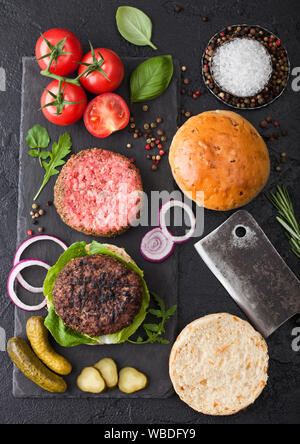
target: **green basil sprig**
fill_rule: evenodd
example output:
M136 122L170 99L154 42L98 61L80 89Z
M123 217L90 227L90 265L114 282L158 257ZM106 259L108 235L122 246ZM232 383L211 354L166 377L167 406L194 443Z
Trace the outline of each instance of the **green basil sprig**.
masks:
M36 125L29 130L26 139L27 144L32 149L27 152L32 157L38 158L42 168L42 160L46 160L49 156L49 151L41 151L49 146L50 142L50 138L48 133L46 129L40 125Z
M148 45L155 50L158 48L151 42L152 32L152 23L149 17L145 13L138 9L133 7L123 6L118 8L116 15L116 20L118 29L121 35L128 41L138 46L146 46Z
M140 64L133 72L130 79L130 97L132 103L138 102L142 102L155 99L156 98L163 94L170 84L174 70L172 56L168 55L164 55L148 59L148 60Z

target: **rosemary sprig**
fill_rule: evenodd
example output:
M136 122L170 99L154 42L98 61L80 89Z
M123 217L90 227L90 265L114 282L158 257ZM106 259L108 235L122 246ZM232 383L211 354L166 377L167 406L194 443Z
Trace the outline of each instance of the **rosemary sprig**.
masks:
M288 236L291 249L300 260L300 226L296 218L294 209L293 204L287 189L286 185L277 185L277 192L271 192L266 196L273 205L278 209L279 215L276 219L283 227L286 231Z

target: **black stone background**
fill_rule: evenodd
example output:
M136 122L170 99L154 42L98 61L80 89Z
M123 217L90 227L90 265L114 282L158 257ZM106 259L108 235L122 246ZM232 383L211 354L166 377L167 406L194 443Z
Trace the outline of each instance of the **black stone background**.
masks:
M21 92L22 56L34 54L34 45L40 33L52 27L64 27L75 32L88 50L88 39L101 46L110 47L123 56L153 56L153 51L149 48L136 47L124 41L117 31L115 24L115 11L118 6L125 4L139 7L151 16L154 24L153 41L159 46L159 53L172 53L180 62L188 67L187 76L192 79L192 86L196 89L203 88L200 72L200 58L207 42L212 35L226 25L241 23L259 24L278 34L288 49L292 67L300 66L300 4L298 0L225 0L177 0L128 1L112 0L50 0L0 0L0 66L5 68L7 75L7 92L0 92L0 216L1 220L0 241L0 325L6 330L8 338L13 335L13 307L6 294L6 281L15 249L16 234L19 138ZM225 423L300 423L300 354L291 351L292 329L300 323L296 316L268 340L271 358L269 384L260 399L247 410L229 418L211 418L196 413L174 396L166 400L15 400L12 396L12 365L5 353L0 353L0 423L101 423L105 424L166 423L206 424ZM293 92L289 84L288 89L280 99L265 110L242 112L258 128L259 123L269 112L289 132L289 136L271 144L270 149L273 171L267 189L273 188L279 181L289 185L295 202L297 215L300 219L299 188L300 155L299 132L300 119L299 106L300 93ZM180 261L180 298L178 331L194 318L211 312L226 311L245 317L193 250L193 241L181 246ZM274 211L262 194L246 208L261 225L280 253L296 274L300 277L299 262L290 251L283 232L275 220ZM207 92L198 102L184 97L183 107L195 114L210 109L224 108ZM207 212L205 214L205 233L209 233L231 214ZM281 151L288 152L288 161L279 174L274 172ZM185 9L177 15L174 11L175 4L181 4ZM202 23L201 16L209 16L209 23Z

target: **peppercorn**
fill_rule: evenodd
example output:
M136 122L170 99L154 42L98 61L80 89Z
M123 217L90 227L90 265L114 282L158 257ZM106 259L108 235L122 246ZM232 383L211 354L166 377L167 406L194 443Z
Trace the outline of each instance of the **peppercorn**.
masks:
M35 218L39 218L40 214L39 216L39 213L35 213L33 217Z
M189 118L190 116L191 118L191 112L185 112L185 117Z
M38 204L34 203L32 206L32 209L36 210L36 208L37 210L39 206L38 205Z
M188 69L187 68L186 66L182 66L181 68L182 72L184 72Z
M38 223L38 222L35 218L32 222L33 225L37 225Z
M32 236L33 235L33 231L32 230L28 230L27 233L28 236Z
M152 159L152 156L148 154L146 157L149 161L150 160Z
M129 150L132 146L129 142L126 146Z
M159 136L163 136L164 135L164 131L160 129L157 130L157 135Z
M261 121L260 124L261 128L266 128L268 126L268 122L265 120Z
M186 94L186 89L184 88L181 89L181 94L184 95Z
M269 123L271 123L273 119L272 120L272 115L271 117L270 115L266 117L266 121Z
M144 123L144 129L147 130L151 127L150 126L147 122L145 125Z
M166 142L167 141L167 137L163 136L162 135L161 140L162 142Z
M182 12L183 11L183 7L179 5L176 5L175 8L175 12L178 13Z
M30 211L30 215L33 216L34 214L34 212L32 211Z
M282 171L281 170L281 167L280 166L276 166L275 170L278 172Z
M152 130L153 129L157 127L157 124L154 122L152 122L150 126L151 126Z
M207 16L203 16L202 19L203 22L208 22L208 17Z
M160 144L158 144L157 147L158 149L162 149L164 147Z
M50 207L51 205L52 207L53 202L52 201L48 201L46 204L46 206Z
M132 124L135 120L133 116L130 117L130 121Z
M39 215L41 216L45 215L45 211L42 209L39 210Z
M39 234L40 233L44 232L44 227L39 227L38 230Z
M131 123L130 126L131 129L135 129L136 126L135 123Z
M190 82L191 81L187 78L183 78L185 79L183 81L185 85L188 85Z
M157 166L156 165L152 165L152 170L155 171L157 170Z
M282 157L286 157L288 155L284 152L283 152L279 155Z
M156 120L157 123L160 124L163 122L163 118L162 117L158 117Z
M134 139L138 139L139 138L139 134L138 133L134 133L133 136Z
M145 146L146 150L150 150L151 147L150 144L148 144Z
M273 122L275 123L273 123L275 127L279 127L279 122L275 121Z
M159 153L160 156L162 156L166 153L165 152L164 150L160 150Z
M156 160L160 161L161 160L161 156L159 155L157 155L156 158Z
M142 110L145 112L147 112L149 109L148 105L143 105Z

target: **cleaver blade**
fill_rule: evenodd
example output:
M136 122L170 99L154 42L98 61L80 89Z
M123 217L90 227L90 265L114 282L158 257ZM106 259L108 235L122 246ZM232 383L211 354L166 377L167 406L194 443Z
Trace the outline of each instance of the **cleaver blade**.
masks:
M197 251L206 264L211 270L261 334L267 338L283 324L293 316L300 313L300 282L283 260L253 217L246 211L242 210L235 213L223 224L195 245Z

